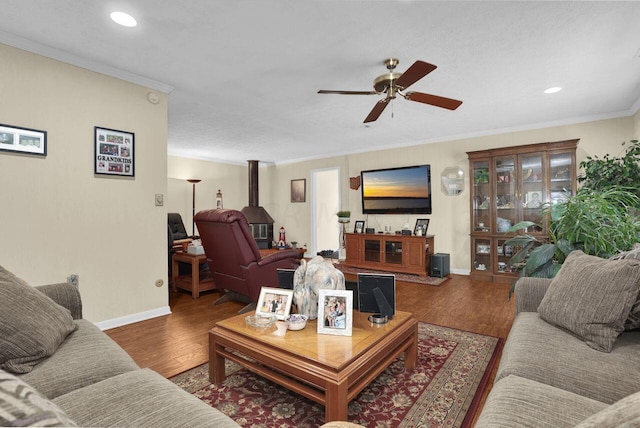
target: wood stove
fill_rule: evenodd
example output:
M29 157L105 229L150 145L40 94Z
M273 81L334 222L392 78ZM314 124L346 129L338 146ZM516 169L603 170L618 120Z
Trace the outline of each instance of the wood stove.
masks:
M248 160L249 167L248 170L249 175L248 179L249 185L249 205L240 210L248 220L252 234L257 244L260 249L271 249L274 236L273 228L274 220L263 207L259 206L259 196L258 173L259 161L255 160Z

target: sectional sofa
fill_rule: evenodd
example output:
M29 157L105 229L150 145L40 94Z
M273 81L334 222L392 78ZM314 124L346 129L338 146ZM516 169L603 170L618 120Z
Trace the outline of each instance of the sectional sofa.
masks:
M32 287L0 266L0 426L65 426L174 427L178 426L199 427L235 427L239 426L225 415L192 396L150 369L141 369L125 351L89 321L82 319L82 303L78 289L68 284L60 284Z
M476 424L476 428L523 427L640 427L640 260L635 260L640 250L623 255L617 260L604 260L575 251L569 256L554 279L520 278L515 286L516 316L504 348L494 384Z

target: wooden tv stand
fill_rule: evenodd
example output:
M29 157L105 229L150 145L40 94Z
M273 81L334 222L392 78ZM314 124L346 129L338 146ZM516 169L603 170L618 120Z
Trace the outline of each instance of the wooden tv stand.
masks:
M347 233L345 238L346 250L346 257L345 264L350 266L401 273L415 274L425 276L429 275L430 261L430 255L434 253L434 235L419 236L392 234L367 234Z

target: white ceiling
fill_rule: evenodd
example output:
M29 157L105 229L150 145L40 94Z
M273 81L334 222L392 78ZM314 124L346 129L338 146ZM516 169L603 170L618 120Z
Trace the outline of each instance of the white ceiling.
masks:
M168 153L172 155L244 164L250 159L279 163L399 146L403 146L634 114L640 106L640 2L474 2L303 0L48 0L1 0L0 42L56 58L170 93ZM451 111L397 98L375 123L361 123L381 96L318 95L317 89L372 90L373 79L386 71L382 61L391 56L401 60L396 71L402 72L418 59L438 65L438 69L413 85L410 89L463 100L459 110ZM139 21L134 29L116 26L108 16L114 9L129 12ZM549 86L561 86L564 90L551 96L542 93Z

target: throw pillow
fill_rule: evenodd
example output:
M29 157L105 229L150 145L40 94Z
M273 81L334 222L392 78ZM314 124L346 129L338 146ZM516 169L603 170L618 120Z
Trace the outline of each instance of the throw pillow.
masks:
M627 331L636 329L640 328L640 294L638 298L634 304L627 320L626 319L624 330ZM613 260L626 259L636 259L640 260L640 243L636 243L631 251L624 252L620 253L609 258Z
M608 428L631 427L636 427L640 426L640 391L624 398L588 418L574 428Z
M77 328L68 309L61 306L5 269L0 265L0 368L14 373L29 373L36 364L54 353L65 338Z
M585 254L581 251L574 251L567 258L549 287L538 308L538 313L543 320L568 330L583 340L589 346L599 351L610 352L617 337L624 330L624 324L640 291L640 260L625 259L621 260L609 260Z
M51 427L73 427L77 426L57 405L42 396L29 385L16 377L4 371L0 370L0 426L28 426Z

